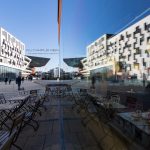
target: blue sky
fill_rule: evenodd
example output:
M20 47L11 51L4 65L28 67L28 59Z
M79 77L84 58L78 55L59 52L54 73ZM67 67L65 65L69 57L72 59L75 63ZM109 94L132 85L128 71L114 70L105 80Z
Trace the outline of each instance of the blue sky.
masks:
M102 35L106 33L114 33L116 32L145 10L150 7L150 0L62 0L63 2L62 22L61 31L61 49L62 57L77 57L86 55L86 46L96 39ZM0 26L4 28L26 44L26 49L42 49L40 48L56 49L58 48L57 33L57 0L0 0L1 7L0 10ZM58 59L58 56L54 55L45 55L42 57L48 57L53 58L52 60ZM51 61L50 65L54 65L59 62Z

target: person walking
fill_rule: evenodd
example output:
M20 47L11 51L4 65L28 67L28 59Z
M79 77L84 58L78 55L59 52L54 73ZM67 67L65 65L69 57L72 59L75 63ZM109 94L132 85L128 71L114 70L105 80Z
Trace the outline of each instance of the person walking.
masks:
M22 77L22 84L24 81L24 77Z
M19 75L16 80L16 82L18 85L18 90L20 90L21 82L21 76Z
M94 74L91 79L92 87L92 89L95 89L95 82L96 80Z
M5 79L5 84L7 84L8 80L7 76Z
M11 83L11 79L9 79L9 86Z

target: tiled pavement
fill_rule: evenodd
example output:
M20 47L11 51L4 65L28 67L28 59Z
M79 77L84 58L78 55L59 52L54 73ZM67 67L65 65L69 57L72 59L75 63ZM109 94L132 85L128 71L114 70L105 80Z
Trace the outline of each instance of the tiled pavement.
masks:
M44 103L47 107L47 111L46 112L43 110L42 116L39 116L36 118L40 124L40 125L39 129L35 132L32 128L28 126L24 128L18 139L17 144L23 148L23 150L99 150L100 148L96 142L96 141L89 130L82 125L81 121L81 117L73 111L71 107L73 102L71 99L67 98L50 98L48 102ZM12 150L17 150L14 148L12 148Z

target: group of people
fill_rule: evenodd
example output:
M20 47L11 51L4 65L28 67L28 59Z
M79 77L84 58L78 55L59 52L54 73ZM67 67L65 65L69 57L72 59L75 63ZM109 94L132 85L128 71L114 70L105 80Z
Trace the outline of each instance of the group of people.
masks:
M19 75L16 79L16 83L18 86L18 90L22 89L20 88L21 84L21 82L25 81L24 80L24 77L22 77Z
M5 83L6 85L8 81L10 85L11 83L11 79L8 79L6 76L5 81Z
M24 77L22 77L19 75L16 79L16 83L18 86L18 90L20 90L21 82L25 81L24 80ZM4 81L6 85L8 81L10 85L12 80L7 77L6 77Z

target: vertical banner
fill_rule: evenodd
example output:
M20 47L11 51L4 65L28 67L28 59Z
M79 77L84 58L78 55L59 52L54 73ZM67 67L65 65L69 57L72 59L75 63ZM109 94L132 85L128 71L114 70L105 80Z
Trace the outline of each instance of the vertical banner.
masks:
M60 46L60 32L61 28L60 30L61 26L61 22L62 8L62 0L58 0L58 19L57 17L58 25L58 43Z

